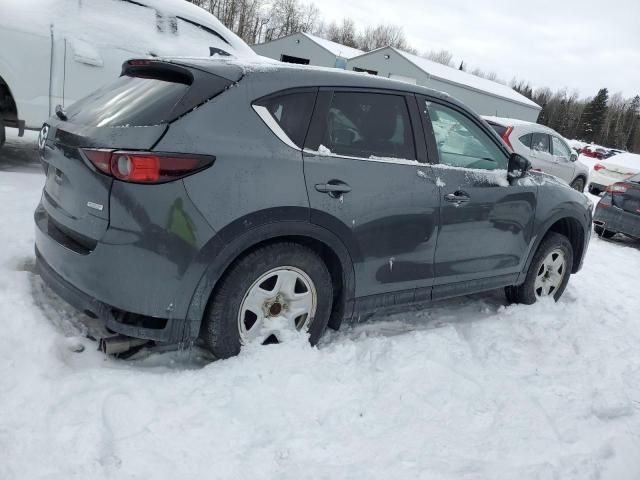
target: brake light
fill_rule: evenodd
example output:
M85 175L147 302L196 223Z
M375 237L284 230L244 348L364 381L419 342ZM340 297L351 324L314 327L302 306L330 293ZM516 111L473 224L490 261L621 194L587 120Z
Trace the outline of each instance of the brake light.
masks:
M602 165L598 163L594 165L593 169L596 171L598 171L602 169L603 169L607 168Z
M185 154L169 154L163 153L116 151L97 149L82 149L89 161L100 171L123 181L135 183L163 183L187 176L210 166L216 158L212 156Z
M503 141L513 150L513 147L511 143L510 144L509 136L512 131L513 131L513 127L511 126L509 126L506 130L502 136Z
M628 189L628 187L623 183L615 183L613 184L608 186L605 191L611 193L625 193Z

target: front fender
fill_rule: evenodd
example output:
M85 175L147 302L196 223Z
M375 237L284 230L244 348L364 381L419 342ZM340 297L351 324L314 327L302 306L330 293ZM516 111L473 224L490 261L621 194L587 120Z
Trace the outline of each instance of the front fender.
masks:
M582 252L575 252L580 256L574 259L574 264L572 268L572 273L576 273L581 267L586 252L590 237L591 227L591 210L580 205L579 208L575 202L569 201L554 206L550 210L541 212L542 214L536 220L536 224L535 231L538 233L532 237L526 257L526 259L518 279L518 283L523 282L525 278L534 256L540 244L546 235L557 222L563 219L569 218L577 221L582 229L583 237Z

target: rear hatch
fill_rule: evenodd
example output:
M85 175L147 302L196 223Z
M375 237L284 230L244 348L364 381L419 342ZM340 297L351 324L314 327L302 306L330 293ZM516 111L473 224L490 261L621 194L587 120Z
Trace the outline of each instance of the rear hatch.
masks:
M615 184L618 186L612 193L612 204L632 214L640 215L640 175L635 176L623 183Z
M42 202L51 223L65 234L88 248L102 237L109 224L109 200L113 177L99 170L90 159L93 151L150 151L165 132L171 122L224 90L242 75L236 72L229 75L228 69L222 72L227 78L169 61L132 60L124 64L122 76L86 97L51 119L45 146L41 150L41 157L47 177L43 193Z

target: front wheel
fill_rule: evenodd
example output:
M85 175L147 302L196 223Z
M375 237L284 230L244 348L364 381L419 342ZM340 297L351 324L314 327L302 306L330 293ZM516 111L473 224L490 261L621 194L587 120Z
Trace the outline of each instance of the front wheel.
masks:
M575 190L582 193L584 190L584 179L580 178L577 178L572 182L570 186Z
M329 271L323 261L313 250L296 243L276 243L259 248L237 260L220 282L205 315L201 336L214 355L219 358L226 358L239 354L242 345L279 343L297 334L308 334L310 344L315 345L325 331L331 313L333 298L333 288Z
M520 285L507 287L505 291L508 300L512 303L533 304L539 299L550 297L557 301L563 293L569 280L573 258L573 249L570 242L565 236L555 232L549 232L540 245L529 267L524 283Z

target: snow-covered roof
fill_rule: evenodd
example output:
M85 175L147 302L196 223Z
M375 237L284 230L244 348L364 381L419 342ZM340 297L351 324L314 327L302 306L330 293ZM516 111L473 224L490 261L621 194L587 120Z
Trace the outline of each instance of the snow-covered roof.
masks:
M343 45L311 34L302 32L302 36L303 35L338 57L349 59L363 54L364 52L361 50Z
M507 127L507 126L524 125L529 125L534 124L539 125L534 122L530 122L519 119L517 119L502 117L483 115L482 114L482 118L488 121Z
M209 47L220 48L235 56L255 58L256 54L247 44L227 28L214 16L201 8L183 0L84 0L80 2L76 0L0 0L3 10L0 16L0 27L50 37L49 26L53 25L55 38L65 38L71 42L73 50L89 51L86 45L112 47L131 52L132 57L149 52L159 55L188 55L209 56ZM168 21L172 17L179 19L177 33L158 31L157 25L159 21ZM162 15L159 20L156 13Z
M433 78L446 82L456 84L468 88L483 92L521 104L538 109L542 108L531 100L520 94L508 86L486 79L471 74L430 60L425 58L402 51L392 47L383 47L383 49L390 49L410 62Z

